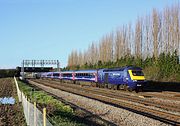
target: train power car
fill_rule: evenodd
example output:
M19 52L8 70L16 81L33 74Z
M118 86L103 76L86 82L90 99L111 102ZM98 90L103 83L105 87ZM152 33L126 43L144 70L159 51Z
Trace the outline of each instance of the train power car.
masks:
M115 89L119 89L130 90L130 91L135 90L141 90L144 84L145 84L145 80L144 75L141 68L139 67L133 67L129 66L131 67L116 68L112 69L102 69L98 70L98 86L103 87L111 88Z

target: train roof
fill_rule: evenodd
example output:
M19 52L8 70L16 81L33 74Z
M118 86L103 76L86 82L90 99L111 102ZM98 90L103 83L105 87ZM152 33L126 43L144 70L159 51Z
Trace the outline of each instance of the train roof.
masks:
M103 72L117 71L131 70L142 70L142 68L134 66L126 66L124 67L112 68L102 69L100 69L104 71Z
M52 74L54 72L45 72L40 75L43 75Z
M72 70L70 71L61 71L61 73L73 73L75 71Z
M98 71L94 69L90 70L78 70L74 72L76 73L93 73Z
M52 73L62 73L57 71L55 72Z
M141 67L133 66L128 66L127 69L136 70L142 70L142 68Z

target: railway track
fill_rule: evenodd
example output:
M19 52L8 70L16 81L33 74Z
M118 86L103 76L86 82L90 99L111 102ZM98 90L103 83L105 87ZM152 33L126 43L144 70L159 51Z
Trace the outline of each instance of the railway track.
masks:
M158 98L164 99L167 100L172 100L179 101L180 103L180 93L174 92L175 93L169 92L160 92L162 93L156 92L143 92L139 93L139 94L145 97Z
M132 102L141 104L143 105L156 107L162 109L169 111L178 112L180 112L180 106L178 105L170 104L166 104L162 102L158 101L153 101L150 99L143 99L137 96L138 95L133 96L127 93L122 93L117 91L109 90L101 88L102 89L97 88L93 88L89 87L88 88L84 87L79 87L78 85L70 84L65 84L61 83L62 86L77 88L79 89L77 90L83 90L88 92L92 92L92 93L96 92L96 94L103 95L101 94L117 99L119 99ZM42 81L46 82L51 82L55 83L59 85L60 83L56 81L50 80L52 81L45 80ZM35 81L41 82L43 82L39 80L38 80Z
M157 92L138 92L140 93L132 92L128 92L123 90L119 91L115 90L111 90L111 92L122 95L122 94L124 95L128 95L141 96L145 98L159 98L167 100L172 100L179 101L180 103L180 93L178 92L170 92L164 91L166 92L159 92L161 93ZM59 84L59 80L47 80L47 82L52 82L52 81L54 82L58 82ZM105 88L101 88L101 90L107 91L107 89ZM98 89L99 91L99 88Z
M83 96L93 99L119 107L126 109L139 114L155 119L163 122L168 124L175 125L180 125L180 116L167 111L162 111L154 108L150 108L146 106L152 106L165 109L172 110L167 105L166 108L164 108L165 106L155 104L151 102L145 101L141 99L141 100L131 96L126 96L115 94L106 90L106 92L105 92L101 90L97 90L90 88L81 87L76 85L68 84L60 84L59 82L51 81L51 83L47 81L37 80L30 80L29 82L32 84L36 83L43 84L43 85L58 89L72 93ZM173 111L178 111L179 113L179 107L173 107ZM133 104L132 102L137 103L140 103L137 105L138 104ZM131 102L127 102L127 101L131 101ZM177 108L177 110L174 109Z

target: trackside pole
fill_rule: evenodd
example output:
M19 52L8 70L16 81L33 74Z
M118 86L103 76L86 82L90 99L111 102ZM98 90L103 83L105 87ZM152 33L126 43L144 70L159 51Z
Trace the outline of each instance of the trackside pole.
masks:
M30 126L30 113L31 115L30 108L30 99L27 100L28 104L28 113L29 111L28 116L28 120Z
M34 102L34 126L36 126L36 121L37 123L36 118L36 102Z
M43 108L43 126L46 126L46 108Z
M29 126L30 125L29 120L29 109L28 98L26 97L27 110L27 125Z

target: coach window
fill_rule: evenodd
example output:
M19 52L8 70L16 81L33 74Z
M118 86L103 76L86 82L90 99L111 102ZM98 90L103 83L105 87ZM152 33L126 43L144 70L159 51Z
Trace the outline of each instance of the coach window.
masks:
M91 73L89 73L89 77L91 77Z

